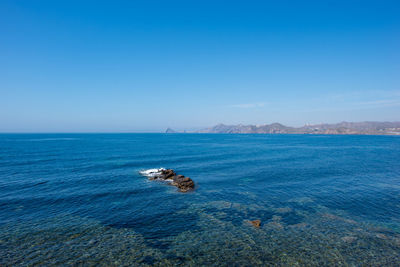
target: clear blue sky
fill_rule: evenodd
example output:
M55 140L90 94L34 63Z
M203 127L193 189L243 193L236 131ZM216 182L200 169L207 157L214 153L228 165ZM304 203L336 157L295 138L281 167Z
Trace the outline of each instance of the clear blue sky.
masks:
M0 132L97 132L162 131L167 127L179 129L196 129L220 123L233 124L261 124L275 122L296 126L308 123L375 120L400 121L400 1L231 1L79 1L1 0L0 5Z

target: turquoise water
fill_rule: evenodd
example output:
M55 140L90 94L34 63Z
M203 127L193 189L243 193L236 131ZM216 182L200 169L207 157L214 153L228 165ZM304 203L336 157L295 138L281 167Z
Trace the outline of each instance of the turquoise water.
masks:
M1 134L0 139L0 266L29 265L141 265L146 266L191 265L249 266L266 265L289 266L320 265L355 266L398 266L400 262L400 138L395 136L358 136L178 134ZM175 187L140 176L139 171L158 167L171 168L195 181L197 189L189 193L179 193ZM253 227L247 220L261 220L260 228Z

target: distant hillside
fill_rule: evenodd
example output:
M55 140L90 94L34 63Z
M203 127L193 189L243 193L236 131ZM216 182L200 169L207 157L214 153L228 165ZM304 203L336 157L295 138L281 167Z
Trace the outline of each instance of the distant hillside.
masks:
M197 133L241 133L278 134L352 134L375 135L400 135L400 122L343 122L335 124L324 124L308 125L300 127L291 127L285 126L279 123L275 123L262 125L229 125L219 124L215 126L197 131Z
M285 126L281 124L277 123L272 123L274 124L266 125L261 125L257 126L253 125L241 125L243 124L235 125L229 125L219 124L213 127L204 129L197 132L202 133L288 133L292 132L295 128Z
M166 133L178 133L176 131L170 128L167 128L165 132Z

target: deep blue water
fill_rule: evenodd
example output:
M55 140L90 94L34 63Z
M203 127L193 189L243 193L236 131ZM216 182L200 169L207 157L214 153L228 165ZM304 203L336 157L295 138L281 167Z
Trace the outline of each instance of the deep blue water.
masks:
M400 261L400 137L392 136L274 135L205 134L1 134L0 139L0 265L60 264L109 265L263 265L380 265L397 266ZM171 168L195 181L197 187L193 192L181 193L175 187L141 176L138 171L158 167ZM247 220L261 219L261 228L254 228Z

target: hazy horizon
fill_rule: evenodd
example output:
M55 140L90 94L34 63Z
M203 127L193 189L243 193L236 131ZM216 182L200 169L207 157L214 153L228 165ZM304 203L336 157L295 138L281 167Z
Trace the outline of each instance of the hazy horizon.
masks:
M76 131L72 130L68 131L9 131L0 132L0 134L61 134L92 134L90 133L97 134L106 134L108 133L113 134L113 133L117 134L122 133L120 134L127 133L165 133L167 129L173 130L183 134L184 132L191 133L198 133L198 131L203 130L214 127L219 125L232 126L240 126L238 125L247 126L261 126L270 125L276 123L282 124L284 126L292 127L297 128L305 126L319 125L324 124L330 124L328 125L343 123L362 123L366 122L373 123L377 122L396 123L400 123L400 121L361 121L357 122L345 121L338 121L340 122L326 123L322 122L313 124L307 123L302 125L296 126L283 124L279 122L275 122L256 124L241 123L233 124L229 124L221 122L216 124L202 127L182 128L177 128L167 127L163 129L159 130L139 130L135 131L125 130L116 131L111 129L106 129L95 131Z
M297 127L307 124L372 121L399 121L400 107L400 15L400 3L396 1L288 1L280 2L260 1L232 2L214 1L189 2L185 1L119 1L111 3L103 1L11 1L0 1L0 132L100 132L162 132L169 127L176 130L195 130L219 124L269 124L275 122Z

